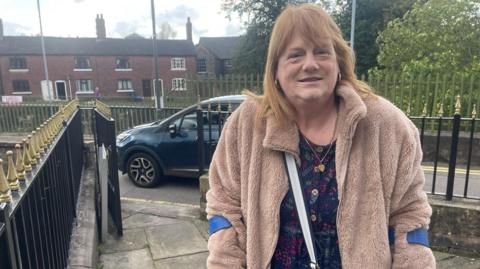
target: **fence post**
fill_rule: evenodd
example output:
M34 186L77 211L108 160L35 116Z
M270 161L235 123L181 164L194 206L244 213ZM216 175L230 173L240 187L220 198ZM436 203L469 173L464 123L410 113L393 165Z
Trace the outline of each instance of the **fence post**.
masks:
M4 222L5 226L6 238L6 244L8 248L8 256L11 268L12 269L17 269L17 262L15 252L15 246L14 240L12 234L12 228L9 215L10 209L10 205L7 203L0 203L0 223ZM0 245L4 243L0 241Z
M456 98L455 110L455 114L453 120L453 124L452 137L450 154L449 165L448 176L447 181L446 200L451 202L453 195L453 189L454 185L455 173L457 153L457 149L459 137L459 132L461 116L461 106L460 97L458 94Z
M203 175L205 168L205 149L204 136L203 117L203 113L202 108L200 102L200 96L197 98L199 98L197 106L197 138L198 156L198 160L199 176Z

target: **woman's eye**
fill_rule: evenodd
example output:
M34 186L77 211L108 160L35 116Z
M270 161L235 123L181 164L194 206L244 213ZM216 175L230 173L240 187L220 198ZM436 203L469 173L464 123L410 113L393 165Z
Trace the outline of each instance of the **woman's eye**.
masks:
M328 55L329 53L329 51L325 49L317 49L313 52L317 55Z
M293 53L288 56L289 59L296 58L297 58L301 56L300 53Z

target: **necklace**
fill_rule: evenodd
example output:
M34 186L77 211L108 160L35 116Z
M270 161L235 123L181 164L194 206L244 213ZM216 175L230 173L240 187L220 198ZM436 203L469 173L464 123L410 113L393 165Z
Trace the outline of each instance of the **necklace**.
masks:
M333 145L333 142L334 140L337 127L338 113L335 121L335 125L332 137L330 141L330 145L329 145L328 149L324 155L320 160L320 158L317 154L315 148L314 150L307 138L302 134L302 136L305 141L310 149L314 155L319 164L318 165L314 165L314 171L318 173L326 171L325 170L325 165L323 162L330 151Z

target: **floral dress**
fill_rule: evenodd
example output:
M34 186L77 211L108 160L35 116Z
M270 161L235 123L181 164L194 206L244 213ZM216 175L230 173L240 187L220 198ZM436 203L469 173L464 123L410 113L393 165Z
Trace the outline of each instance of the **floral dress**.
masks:
M335 166L335 141L328 152L330 145L320 146L310 143L310 146L304 139L300 139L299 147L300 151L301 165L298 169L299 176L303 191L306 204L307 215L310 220L314 239L318 262L322 269L326 268L331 269L341 268L341 263L337 232L336 229L336 217L338 205L338 195ZM291 268L300 269L304 268L309 269L309 265L310 261L300 224L295 204L293 193L291 187L283 200L280 210L280 230L277 245L271 263L271 269L284 269ZM325 155L322 163L326 166L323 172L313 169ZM312 149L317 151L317 157L313 154Z

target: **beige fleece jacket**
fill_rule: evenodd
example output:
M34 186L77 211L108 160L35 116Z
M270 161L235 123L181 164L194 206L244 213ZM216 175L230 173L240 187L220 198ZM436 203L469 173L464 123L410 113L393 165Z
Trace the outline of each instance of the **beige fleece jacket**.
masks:
M435 268L435 260L430 249L421 245L406 243L406 232L419 227L428 227L431 211L426 195L423 190L424 176L421 166L422 154L417 128L400 110L383 98L369 97L363 100L349 85L342 85L336 90L340 100L338 134L336 145L336 165L339 205L337 215L337 229L343 268L401 268L418 269ZM209 172L210 188L207 194L207 216L221 215L227 218L234 226L219 231L210 236L208 246L210 252L207 262L208 268L235 268L264 269L269 267L278 239L280 205L289 188L283 153L291 152L299 162L299 137L297 127L293 125L280 128L273 117L265 118L262 128L254 128L254 120L257 107L256 101L248 99L231 115L225 126L211 164ZM393 226L396 231L395 245L390 249L388 238L388 226Z

